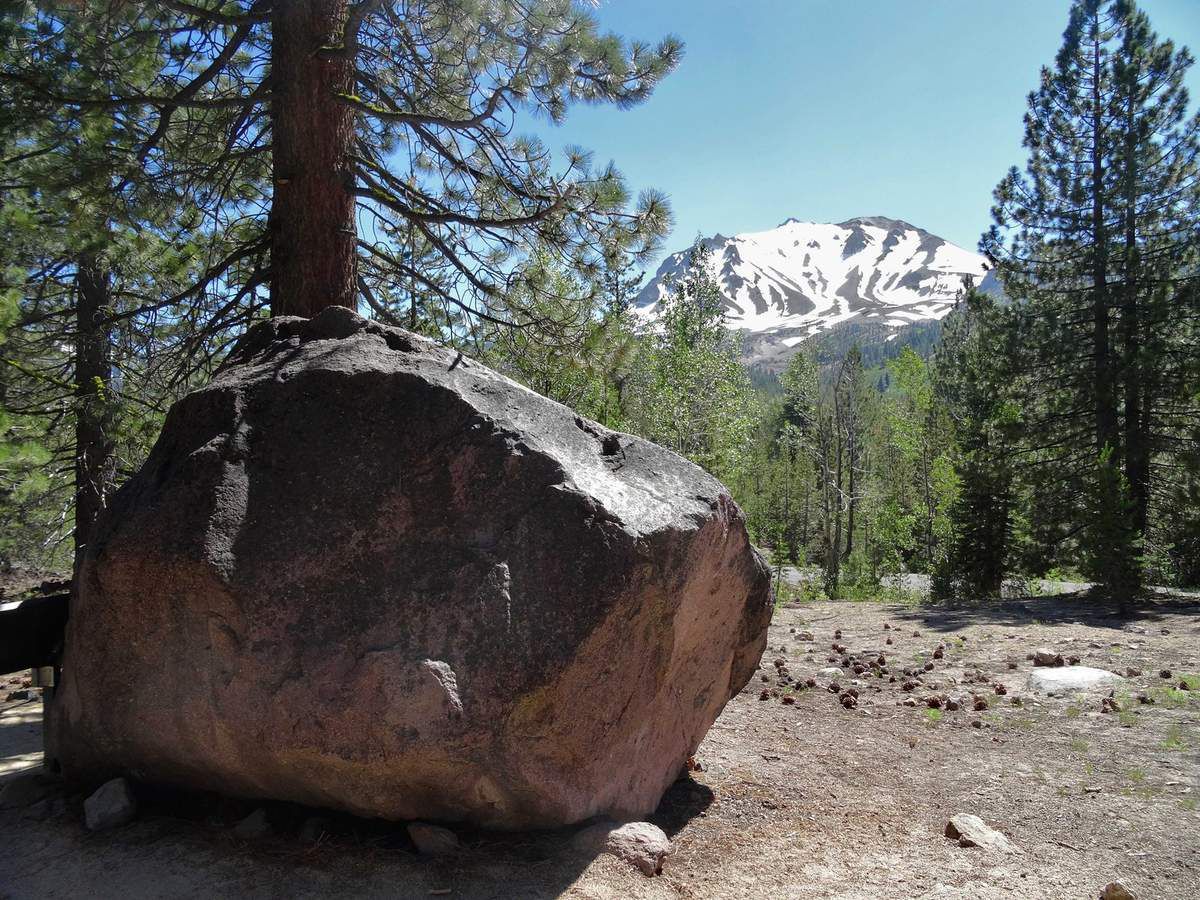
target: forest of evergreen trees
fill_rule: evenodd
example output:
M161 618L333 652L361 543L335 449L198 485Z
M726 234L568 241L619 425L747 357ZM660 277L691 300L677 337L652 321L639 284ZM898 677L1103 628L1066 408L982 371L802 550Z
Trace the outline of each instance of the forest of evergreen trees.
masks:
M1193 61L1189 53L1158 37L1133 2L1075 2L1059 55L1030 98L1025 124L1026 167L1009 171L995 192L994 225L982 241L1006 295L1003 300L972 289L949 315L928 361L908 349L889 363L882 383L864 378L862 354L853 346L832 365L831 387L817 376L817 359L803 353L792 360L747 471L732 476L759 538L792 560L820 563L829 593L898 571L928 572L937 594L966 597L996 596L1005 580L1066 573L1124 601L1148 586L1200 584L1200 206L1200 117L1190 113L1183 77Z
M107 496L143 461L169 404L209 376L247 324L271 314L307 315L336 303L451 344L610 427L641 434L687 456L728 483L758 541L779 561L820 568L828 596L860 596L896 572L928 573L939 596L972 599L998 595L1004 582L1067 573L1125 602L1149 586L1200 585L1200 123L1182 83L1193 57L1154 32L1144 13L1128 0L1075 0L1059 53L1028 100L1024 165L1002 174L984 247L1005 295L967 290L950 316L896 355L851 338L806 344L769 389L745 370L700 246L650 328L629 311L646 261L670 226L670 211L660 194L631 197L619 173L578 152L555 170L545 147L512 133L514 111L531 108L557 122L573 102L638 103L676 66L682 46L672 38L650 47L600 33L587 11L572 1L498 5L509 17L477 28L483 6L456 1L398 5L365 1L81 3L9 3L0 30L0 562L66 568Z

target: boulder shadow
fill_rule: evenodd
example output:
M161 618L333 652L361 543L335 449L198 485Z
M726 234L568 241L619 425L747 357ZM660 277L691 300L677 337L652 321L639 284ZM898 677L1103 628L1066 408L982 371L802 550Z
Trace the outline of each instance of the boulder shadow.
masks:
M664 795L658 807L648 820L662 829L669 837L673 837L680 832L695 818L703 815L715 799L715 795L709 787L695 780L689 772L674 782Z
M558 897L566 893L598 856L598 851L577 846L573 838L595 820L559 829L501 832L447 823L462 847L457 853L441 856L422 856L408 835L407 823L361 818L345 813L284 802L230 797L214 793L138 784L135 788L140 810L139 821L182 857L203 846L242 866L256 878L270 877L285 891L293 879L278 867L301 866L306 878L329 879L353 893L372 894L376 878L387 877L399 896L424 896L451 886L455 897ZM671 785L649 820L673 838L715 801L714 793L687 773ZM265 812L266 830L252 839L238 835L238 824L257 810Z
M450 892L455 898L554 898L569 892L597 857L597 851L576 846L572 840L588 823L562 829L506 833L451 825L460 845L458 852L435 857L420 854L407 833L406 823L369 819L296 804L241 798L134 783L139 813L133 824L95 834L84 831L82 818L87 789L63 785L54 795L63 797L54 815L0 817L0 869L20 863L10 887L21 897L55 894L82 884L153 884L162 896L204 895L205 885L221 884L222 895L244 897L307 897L330 896L428 897ZM713 791L686 774L670 787L649 819L673 838L715 801ZM252 835L237 826L253 815L261 823Z

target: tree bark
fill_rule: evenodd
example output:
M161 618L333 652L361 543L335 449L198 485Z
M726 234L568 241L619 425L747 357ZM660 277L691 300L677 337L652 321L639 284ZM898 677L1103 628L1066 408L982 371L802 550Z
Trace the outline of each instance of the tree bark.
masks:
M354 112L336 95L353 93L354 59L320 50L340 45L349 0L289 0L275 3L272 14L271 109L274 190L270 215L271 245L271 313L311 317L328 306L356 307L356 229L351 156L354 134Z
M1092 265L1093 345L1095 399L1095 433L1097 454L1109 446L1112 450L1112 465L1119 465L1121 457L1110 347L1110 336L1107 258L1108 252L1104 202L1105 196L1104 183L1105 173L1102 151L1104 109L1100 91L1103 73L1100 52L1100 40L1097 34L1093 39L1091 167L1092 185L1092 227L1093 254Z
M855 530L856 526L857 494L857 486L858 450L856 437L852 432L848 437L848 452L849 462L848 485L849 495L847 503L847 519L845 547L843 557L848 561L853 552Z
M800 545L803 549L808 547L810 534L810 523L811 481L806 479L805 486L804 501Z
M1123 344L1123 366L1125 473L1132 503L1133 528L1140 534L1144 534L1148 525L1149 491L1149 438L1147 417L1143 415L1143 372L1145 361L1143 353L1140 317L1140 254L1137 237L1137 203L1138 147L1133 93L1131 89L1127 104L1125 127L1124 218L1125 245L1124 300L1121 318L1121 336Z
M832 588L828 591L832 600L840 582L840 567L843 525L843 509L845 504L844 475L843 469L845 443L843 437L844 431L843 412L835 391L834 402L835 428L834 437L836 442L834 482L834 515L832 544L830 548L827 579Z
M76 404L74 469L75 485L74 547L76 570L86 548L92 527L104 505L114 479L114 446L111 436L111 401L109 397L112 370L109 322L111 276L93 257L85 257L79 261L76 278L75 400Z

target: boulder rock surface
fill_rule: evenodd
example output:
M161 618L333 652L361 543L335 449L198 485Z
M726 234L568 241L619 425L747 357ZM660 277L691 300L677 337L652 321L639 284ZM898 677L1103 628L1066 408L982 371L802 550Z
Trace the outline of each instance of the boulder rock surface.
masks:
M48 708L48 751L69 778L98 781L116 775L252 797L276 798L390 819L427 819L504 828L566 825L598 816L639 819L653 810L727 701L751 678L763 650L772 606L769 570L749 542L741 513L721 484L692 464L650 442L608 430L454 352L335 307L311 319L276 318L250 330L210 385L176 403L145 466L115 497L98 523L80 569L67 635L62 680Z

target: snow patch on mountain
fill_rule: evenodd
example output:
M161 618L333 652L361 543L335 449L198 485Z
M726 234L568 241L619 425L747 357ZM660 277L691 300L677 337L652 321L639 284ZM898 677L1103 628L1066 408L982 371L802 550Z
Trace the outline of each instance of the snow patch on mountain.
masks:
M806 338L845 322L873 322L899 329L920 321L942 318L953 306L969 277L977 285L983 282L989 266L985 258L901 220L872 215L835 224L807 222L789 219L774 229L726 237L719 234L702 242L711 251L710 266L726 300L728 328L746 332L747 361L776 367ZM671 280L686 271L691 249L669 255L636 299L635 309L649 318L670 288Z

